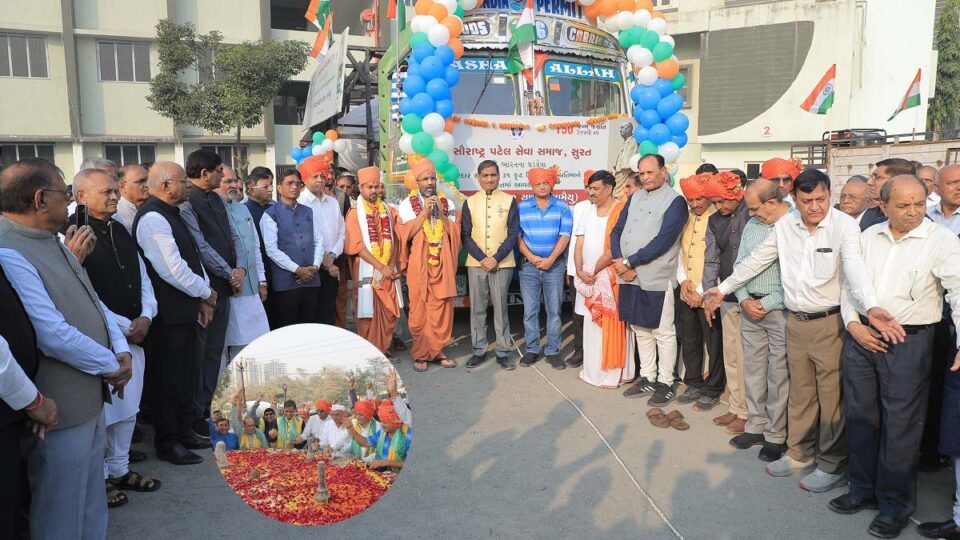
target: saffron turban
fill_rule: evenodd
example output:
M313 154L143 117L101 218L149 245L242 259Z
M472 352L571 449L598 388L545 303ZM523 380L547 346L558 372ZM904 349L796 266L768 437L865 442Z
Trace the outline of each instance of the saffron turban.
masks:
M298 167L300 173L303 181L306 181L319 173L329 176L332 172L332 160L325 155L319 155L313 156L302 161Z
M362 186L380 182L381 174L379 167L374 166L363 168L357 171L358 186Z
M378 416L381 423L388 427L394 427L398 428L402 426L403 423L396 411L391 401L384 401L381 405L378 411Z
M589 181L590 179L596 171L592 170L588 170L584 172L584 186L585 186L589 185Z
M373 418L375 411L375 405L373 401L369 400L362 400L355 403L354 408L354 412L359 414L367 418Z
M328 413L331 412L332 406L331 402L321 399L316 402L316 408L319 410L323 410Z
M761 170L761 176L766 179L771 179L784 176L789 176L793 181L801 173L800 169L797 163L793 161L781 158L773 158L763 163Z
M436 174L436 168L434 164L429 158L424 158L420 160L413 166L412 171L416 180L418 180L425 174L429 172L430 173Z
M528 171L527 176L531 187L543 182L549 182L553 188L559 181L559 175L557 167L552 167L548 169L542 168L534 168Z
M741 200L744 195L744 190L741 184L740 177L732 172L725 171L715 174L706 186L704 192L704 196L710 198L719 198L729 200Z
M692 199L704 197L708 186L712 181L713 175L709 173L703 173L701 174L692 176L680 180L680 186L685 198Z

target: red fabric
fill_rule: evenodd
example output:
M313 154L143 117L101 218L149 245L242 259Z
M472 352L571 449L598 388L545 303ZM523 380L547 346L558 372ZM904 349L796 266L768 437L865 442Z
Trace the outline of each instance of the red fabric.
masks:
M384 401L381 405L378 414L379 419L382 424L388 427L401 427L403 423L397 413L391 401Z
M739 176L731 172L724 171L714 175L710 182L706 186L704 192L704 196L708 198L719 198L729 200L741 200L744 195L744 190L741 184Z
M528 171L527 176L531 187L536 185L545 181L550 183L553 187L559 182L559 174L556 167L552 167L548 169L542 168L534 168Z
M332 170L332 160L325 155L320 155L318 156L313 156L302 161L298 167L300 173L303 181L306 181L314 176L318 173L323 173L327 175L331 174Z
M316 410L322 410L330 414L332 407L332 403L326 400L317 400L316 405Z
M774 158L765 162L761 168L761 176L766 179L770 179L788 175L794 181L801 171L799 165L794 161L781 158Z
M689 199L693 199L705 196L707 186L713 181L713 175L709 173L704 173L686 178L680 180L680 186L685 198Z
M355 403L354 407L354 411L359 414L367 418L372 418L375 413L375 406L373 401L369 400L360 400Z

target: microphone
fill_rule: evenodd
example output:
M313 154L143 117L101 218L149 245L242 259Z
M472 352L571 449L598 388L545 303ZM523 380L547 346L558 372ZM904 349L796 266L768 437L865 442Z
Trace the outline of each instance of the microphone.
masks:
M432 209L432 217L435 219L439 219L440 215L440 210L439 206L434 206ZM433 189L425 189L423 193L424 197L432 197L436 195L436 191Z

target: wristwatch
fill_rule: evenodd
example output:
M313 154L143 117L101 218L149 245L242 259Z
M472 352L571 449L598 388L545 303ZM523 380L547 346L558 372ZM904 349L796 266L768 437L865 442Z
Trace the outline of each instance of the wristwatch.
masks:
M621 264L627 268L632 270L632 265L627 257L623 257L621 260Z

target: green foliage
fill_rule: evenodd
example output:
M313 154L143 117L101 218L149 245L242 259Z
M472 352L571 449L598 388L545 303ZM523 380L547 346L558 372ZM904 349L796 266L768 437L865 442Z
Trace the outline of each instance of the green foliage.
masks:
M928 112L928 129L938 131L947 129L956 121L960 107L960 19L960 0L947 0L937 23L935 31L935 41L938 52L936 90L935 97L931 100Z

